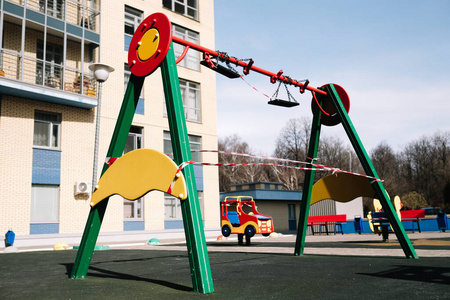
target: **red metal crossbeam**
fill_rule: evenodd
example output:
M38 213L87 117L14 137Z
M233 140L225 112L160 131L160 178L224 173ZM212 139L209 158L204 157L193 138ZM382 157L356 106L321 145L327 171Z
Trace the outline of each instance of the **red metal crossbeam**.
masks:
M287 84L293 85L298 87L302 90L306 89L320 94L327 95L325 91L315 88L298 81L282 75L283 71L280 71L276 74L261 68L254 66L252 61L249 63L236 59L237 58L227 56L227 60L232 63L242 67L246 70L247 74L251 70L256 72L270 77L272 83L275 83L277 81L281 81ZM213 57L221 57L220 53L218 52L201 46L174 36L172 36L173 42L183 45L183 46L191 48L203 53L206 53Z

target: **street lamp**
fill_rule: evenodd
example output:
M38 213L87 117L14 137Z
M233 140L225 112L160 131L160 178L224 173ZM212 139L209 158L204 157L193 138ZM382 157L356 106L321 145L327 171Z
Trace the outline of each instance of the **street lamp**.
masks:
M99 137L100 121L101 103L101 99L102 83L106 81L109 77L109 73L114 71L114 68L108 65L100 63L94 63L89 65L89 70L93 71L95 79L99 83L98 96L98 102L96 120L95 138L94 155L93 169L92 186L94 192L97 180L97 167L98 159Z

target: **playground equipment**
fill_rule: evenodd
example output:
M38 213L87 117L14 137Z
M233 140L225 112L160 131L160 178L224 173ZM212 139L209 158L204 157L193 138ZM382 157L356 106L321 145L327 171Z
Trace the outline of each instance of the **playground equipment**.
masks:
M283 75L283 71L273 73L254 66L253 60L246 62L229 56L222 52L214 51L173 36L171 23L163 13L156 13L149 16L138 26L130 44L128 56L128 64L132 73L129 80L107 155L102 174L110 167L110 163L122 155L145 77L151 74L160 66L175 164L179 165L191 161L191 156L176 64L183 59L190 47L202 53L205 60L214 59L226 64L242 67L245 75L252 71L269 76L271 83L281 82L284 84L299 87L300 93L310 90L313 97L312 106L313 118L307 162L311 163L316 158L320 134L321 125L333 126L342 123L367 175L375 180L370 184L380 201L404 251L406 257L417 258L415 251L396 215L385 190L348 116L350 105L348 95L342 87L334 84L327 84L317 88L311 87L308 81L299 81ZM192 165L188 164L182 171L186 180L186 199L181 201L181 206L191 273L194 291L206 294L214 291L197 193L195 189L195 177ZM95 202L91 208L77 255L70 278L84 278L88 270L108 202L108 196L102 200L103 194ZM294 255L303 255L315 168L306 172ZM172 42L186 46L182 54L176 61L173 49ZM103 190L103 180L99 185L98 191Z
M129 152L116 161L106 171L100 179L92 196L90 205L95 206L101 201L115 194L120 195L125 198L131 200L139 199L150 191L157 190L167 193L184 201L187 196L185 179L182 173L178 171L178 166L167 156L157 151L148 149L139 149Z
M388 219L385 214L382 210L382 205L378 199L374 198L373 200L374 212L369 212L367 216L368 220L369 226L372 232L377 234L382 235L383 241L387 241L389 237L389 228L390 224ZM401 222L401 215L400 210L403 206L399 196L394 196L394 205L396 213Z
M245 234L246 240L246 244L250 246L250 239L256 234L261 234L264 236L269 236L274 230L273 221L271 217L258 212L255 202L251 196L228 196L221 204L221 219L222 233L224 237L228 237L231 234L238 234L238 241L241 246L243 242L243 237Z

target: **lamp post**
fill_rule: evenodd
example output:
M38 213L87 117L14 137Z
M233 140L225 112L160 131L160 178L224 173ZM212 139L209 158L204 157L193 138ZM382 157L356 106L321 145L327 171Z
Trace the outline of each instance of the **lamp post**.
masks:
M101 99L102 83L106 81L109 77L109 73L114 71L114 68L108 65L99 63L89 64L89 70L94 71L94 76L96 80L99 84L98 95L98 102L96 120L95 139L94 154L93 169L92 186L92 191L94 191L96 186L97 178L98 151L99 145L99 137L100 121L101 103Z

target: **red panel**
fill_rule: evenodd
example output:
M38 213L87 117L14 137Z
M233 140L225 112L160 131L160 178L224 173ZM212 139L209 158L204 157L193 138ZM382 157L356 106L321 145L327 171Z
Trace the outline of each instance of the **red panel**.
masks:
M159 66L166 56L171 44L172 38L172 32L171 23L167 17L167 16L161 13L154 13L146 18L139 26L136 30L131 41L128 54L128 64L131 71L134 75L142 77L147 76L154 72ZM156 29L159 34L159 43L156 52L148 59L144 61L139 58L139 49L142 45L139 44L146 32L151 29Z

